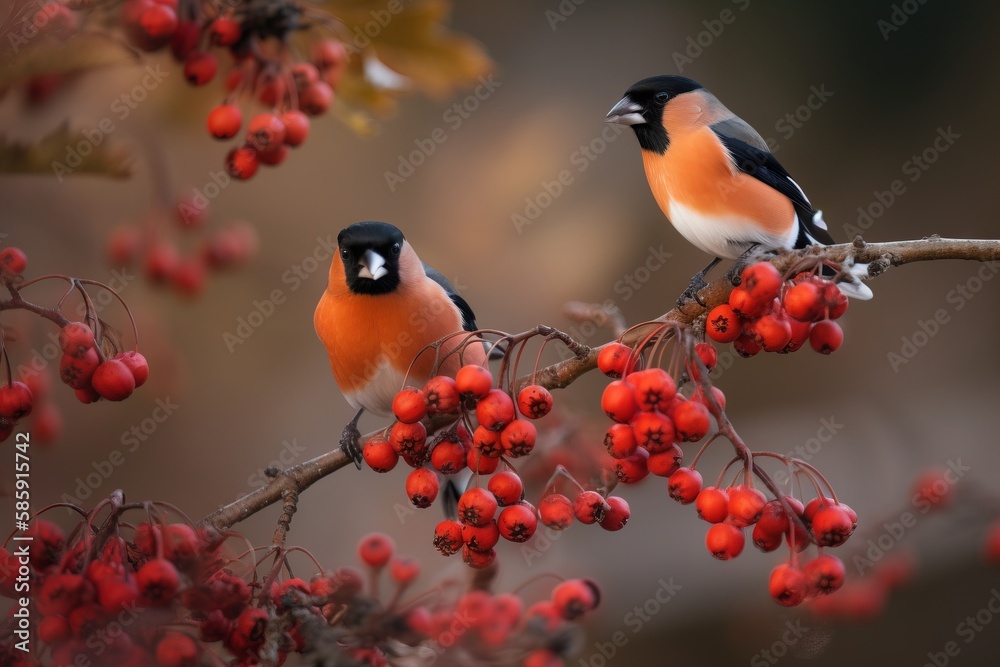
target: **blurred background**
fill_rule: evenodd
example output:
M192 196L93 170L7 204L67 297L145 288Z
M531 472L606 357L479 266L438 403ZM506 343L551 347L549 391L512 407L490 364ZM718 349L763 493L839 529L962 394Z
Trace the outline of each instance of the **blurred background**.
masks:
M929 236L995 238L996 120L1000 66L996 28L1000 10L994 3L901 3L627 2L551 0L457 4L451 26L479 40L497 64L489 80L446 97L409 97L365 139L330 117L314 121L311 139L278 167L223 187L211 201L209 226L245 219L259 230L260 256L238 271L214 277L196 300L152 288L135 270L115 275L105 262L105 239L113 227L149 216L157 190L183 195L213 182L228 146L207 136L204 117L221 96L217 85L191 90L165 57L167 76L109 137L136 148L136 174L126 181L96 177L4 176L0 181L0 230L29 256L29 274L62 273L114 282L135 313L153 376L128 402L81 405L60 385L52 390L66 425L55 444L34 450L33 483L38 504L73 497L86 507L120 487L130 500L166 499L198 518L261 484L265 466L295 464L333 448L352 411L338 392L311 318L326 282L327 240L358 219L384 220L399 225L421 257L456 283L484 326L515 332L543 323L573 331L589 345L607 341L607 331L584 331L561 315L565 301L615 302L630 324L661 315L707 259L669 227L648 190L635 138L604 125L604 115L633 81L656 74L680 73L698 80L762 134L826 219L835 238L883 241ZM693 510L670 501L661 478L618 490L632 506L632 520L620 534L581 525L528 546L500 545L500 589L511 589L541 572L595 578L605 596L571 665L662 664L667 658L687 664L939 664L948 641L959 647L949 664L991 664L1000 649L1000 626L987 604L1000 596L1000 571L982 560L986 529L1000 514L995 483L1000 466L993 412L998 404L1000 281L970 262L934 262L895 269L872 283L875 300L852 304L843 322L846 344L830 358L809 351L741 360L724 350L716 384L726 392L731 419L752 449L806 453L860 516L859 532L840 551L852 579L868 568L851 559L914 559L913 580L855 621L831 620L774 605L767 593L767 575L785 556L751 549L735 561L717 562L704 549L705 526ZM289 537L327 565L354 564L357 539L372 529L391 533L402 551L422 559L425 582L466 575L462 562L433 553L430 537L440 510L408 511L401 468L383 476L351 467L323 480L304 494ZM0 101L1 122L9 138L37 139L64 117L89 128L144 76L142 65L93 72L30 113L15 92ZM563 415L598 440L608 424L597 407L604 379L589 376L555 396ZM927 467L971 467L956 481L953 508L924 515L913 505L913 480ZM23 334L10 350L15 366L46 342L51 327L13 316ZM282 300L245 341L227 345L225 337L278 290ZM268 542L278 513L274 507L237 526L257 544ZM621 287L655 253L670 253L666 263L635 290ZM918 520L886 549L869 552L907 510ZM698 464L710 480L730 456L721 443ZM400 166L432 136L446 137L409 172ZM678 587L668 604L652 603L665 581ZM103 315L124 329L125 316L111 305ZM977 615L980 629L968 635L960 624ZM366 416L363 433L384 424ZM627 640L607 656L619 630ZM568 184L551 196L562 171Z

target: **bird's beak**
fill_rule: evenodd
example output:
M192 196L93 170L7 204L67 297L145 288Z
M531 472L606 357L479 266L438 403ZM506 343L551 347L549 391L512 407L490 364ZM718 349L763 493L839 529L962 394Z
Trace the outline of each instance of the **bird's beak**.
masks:
M646 123L645 118L641 115L642 107L626 96L621 99L608 113L606 117L606 122L624 125L637 125Z
M384 267L385 259L379 254L371 250L366 250L363 260L360 260L361 268L359 272L359 277L368 279L377 280L386 275L389 271Z

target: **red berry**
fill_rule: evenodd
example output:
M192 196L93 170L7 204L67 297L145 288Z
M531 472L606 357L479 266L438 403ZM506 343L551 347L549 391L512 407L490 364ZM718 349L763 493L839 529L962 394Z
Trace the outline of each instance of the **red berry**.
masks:
M241 26L236 20L226 17L218 17L211 25L209 31L210 40L216 45L226 47L231 46L236 43L240 39L242 32Z
M144 270L147 277L152 283L160 283L168 281L176 271L180 261L177 249L173 244L167 241L159 241L148 248L144 260Z
M477 526L482 526L492 521L498 507L497 499L488 490L476 487L468 490L460 496L458 503L458 513L459 519L462 523Z
M604 390L601 403L602 409L610 418L619 423L629 423L638 411L638 405L636 401L633 386L629 382L621 380L614 380Z
M671 412L676 437L681 441L690 442L701 440L707 433L710 427L709 411L703 404L690 400L675 405Z
M444 520L439 523L435 529L433 541L434 547L442 554L448 556L458 552L462 548L463 542L462 525L456 521L448 520Z
M242 125L242 113L239 107L231 104L223 104L212 109L209 114L207 120L207 124L208 130L212 136L218 139L228 139L234 137L239 131Z
M656 410L665 412L676 394L676 385L672 377L663 368L650 368L629 374L628 381L632 384L638 408L645 412Z
M552 601L557 612L566 620L574 620L586 612L595 609L601 599L599 590L594 582L584 579L571 579L561 583L554 588L552 594Z
M414 506L420 508L428 508L436 498L439 490L439 480L437 475L434 471L427 468L417 468L408 475L405 485L407 495Z
M422 456L426 450L426 429L420 421L410 424L395 422L390 430L389 441L393 449L401 455Z
M203 291L206 280L205 264L201 258L196 256L180 260L171 277L171 283L178 292L189 297L195 297Z
M114 359L118 360L125 364L130 370L133 376L136 388L142 386L148 378L149 374L149 369L148 364L144 356L138 352L134 351L126 351L116 354Z
M468 467L474 472L486 475L492 474L499 465L499 456L495 457L488 456L476 448L473 447L468 449L467 460Z
M82 322L71 322L60 329L58 338L60 347L64 354L77 358L81 357L86 354L88 350L94 347L95 343L94 333L86 323Z
M121 401L131 395L135 388L135 379L129 367L121 361L114 359L110 359L98 365L91 378L91 383L95 391L103 398L113 401Z
M573 508L575 516L581 523L588 524L598 523L604 520L606 513L609 508L605 498L595 491L584 491L577 495L573 503Z
M706 321L706 335L718 342L723 343L733 342L741 335L743 326L742 319L728 304L723 304L711 309Z
M769 303L778 296L783 281L780 273L770 262L760 262L745 268L741 274L741 287L756 297Z
M144 606L166 606L175 598L180 582L179 575L175 566L169 560L162 558L148 560L138 571L136 575L136 581Z
M327 111L333 101L334 93L330 85L323 81L318 81L311 84L301 91L299 98L299 108L308 115L313 116L321 115Z
M602 373L612 378L617 379L621 378L626 372L626 366L631 355L632 349L620 343L612 342L602 347L599 352L597 360L598 367Z
M37 603L39 612L46 616L56 615L65 616L86 601L91 592L91 585L84 577L78 574L64 573L57 573L45 578L38 595Z
M675 438L675 425L669 417L662 413L658 412L639 412L631 422L631 428L638 446L645 448L651 454L665 451L673 445Z
M175 11L170 7L160 4L153 4L143 11L139 20L140 27L150 39L159 41L171 38L178 25L178 19Z
M431 451L430 462L435 469L444 474L454 474L467 466L467 452L465 444L457 433L446 432L436 439L436 443Z
M241 180L247 180L254 176L259 167L259 158L255 149L246 145L240 145L230 150L226 157L225 162L227 173L234 178Z
M609 428L604 439L604 445L611 456L620 459L630 456L636 451L638 444L635 434L631 426L627 424L620 424L616 423Z
M310 53L310 58L317 68L323 70L340 67L346 65L347 61L347 53L342 43L336 40L326 39L313 43Z
M473 438L473 444L474 448L487 457L497 459L503 454L503 445L501 444L500 433L491 430L480 424L475 430Z
M538 506L539 517L542 523L548 527L557 530L565 530L572 522L575 516L573 502L563 494L551 493L542 498Z
M13 381L12 384L0 386L0 416L10 421L16 421L30 414L33 406L32 393L26 384L18 381Z
M308 136L310 128L310 122L308 117L302 112L298 110L291 110L281 114L280 119L285 127L285 143L290 146L299 146L305 141Z
M68 620L63 616L47 616L38 623L38 636L40 640L48 644L59 644L64 642L71 637L71 630Z
M754 339L766 352L778 352L785 348L791 340L792 333L791 326L782 314L765 314L751 324L748 330Z
M914 489L913 504L924 511L946 507L950 502L953 496L952 487L942 469L932 469L923 473L915 482Z
M373 532L363 537L359 543L358 552L360 560L370 567L378 569L384 567L388 562L392 556L395 546L392 538L383 533L377 532Z
M467 548L475 551L484 552L488 552L499 542L500 536L500 532L497 522L491 520L482 526L474 526L467 524L462 526L462 534L463 540Z
M737 557L743 550L745 543L745 538L742 530L728 523L718 523L711 526L706 537L706 547L713 557L722 560L727 560Z
M689 504L695 501L702 489L702 476L697 470L693 470L685 467L680 467L670 477L668 481L668 494L675 500L684 504Z
M764 300L742 287L737 287L730 293L728 302L733 311L745 319L754 319L763 314L770 304L772 300Z
M536 530L538 521L535 508L525 502L521 502L504 508L500 513L497 519L497 523L500 535L506 540L517 543L523 543L530 539Z
M810 322L804 322L791 318L786 318L790 328L791 336L789 343L783 349L778 352L783 353L790 353L796 351L802 347L809 338L812 326Z
M741 527L752 525L759 519L767 502L766 496L758 490L750 486L738 485L728 489L729 500L728 511L734 525Z
M826 308L826 312L829 319L837 319L845 313L849 303L847 296L834 284L828 281L824 281L823 292L823 300Z
M285 137L285 128L279 117L272 113L262 113L253 117L248 124L246 143L257 151L262 152L283 144Z
M802 570L806 578L811 591L817 595L827 595L836 591L841 588L845 580L846 573L844 563L834 555L825 553L804 564Z
M112 231L107 240L106 252L109 263L117 267L130 265L136 260L141 244L141 232L133 226L119 226Z
M200 37L200 27L196 21L179 21L176 29L172 35L170 45L171 53L177 61L182 62L191 53L197 50Z
M500 435L500 443L505 454L513 458L521 457L530 453L534 447L537 436L535 425L524 419L515 419L504 428Z
M714 487L706 487L700 492L696 498L695 503L698 516L709 523L721 523L728 515L728 507L729 497L727 491Z
M615 475L621 483L628 484L633 484L638 482L645 478L650 472L648 461L650 455L646 449L637 449L633 454L625 458L617 459L612 459L613 468Z
M8 247L0 251L0 274L10 277L21 275L26 270L27 260L26 254L20 248L14 247Z
M372 438L365 442L362 451L362 456L371 469L379 473L384 473L389 471L395 467L398 462L399 456L390 443L386 440Z
M423 389L427 409L429 414L457 414L460 404L460 397L455 380L447 376L435 376L426 383ZM489 383L492 384L492 376Z
M496 552L494 548L487 551L477 551L465 546L462 551L463 562L475 569L482 569L487 567L493 563L496 557Z
M194 638L187 634L174 631L166 631L156 644L156 662L161 667L189 667L198 663L200 656L200 649Z
M694 351L708 371L712 371L716 365L718 358L716 349L711 343L703 342L695 345Z
M419 389L415 387L404 387L393 399L392 407L393 413L397 420L404 423L411 424L422 420L427 415L426 402L423 392Z
M477 399L482 399L491 391L493 383L493 376L487 368L477 365L466 365L461 368L456 375L455 381L456 387L460 395Z
M60 378L63 383L74 389L80 389L91 388L91 377L100 363L96 348L89 348L83 356L78 358L66 355L62 356L60 363Z
M163 552L165 557L179 567L187 568L196 563L200 556L201 546L197 531L186 523L174 523L165 526L162 531Z
M762 347L753 336L747 333L741 333L733 342L734 349L742 358L749 358L754 356L761 351Z
M530 385L523 388L518 394L518 408L521 414L526 417L532 419L538 419L545 416L551 411L553 404L553 398L550 392L542 386L536 385Z
M832 505L818 510L811 520L811 531L818 545L825 547L839 546L851 535L854 529L854 523L847 511L838 505Z
M477 420L481 426L494 431L501 431L514 420L515 414L514 404L511 398L505 391L498 389L492 389L477 403L476 410Z
M214 78L218 67L218 62L214 54L207 52L193 52L186 57L183 68L183 74L188 83L195 86L200 86L206 84Z
M603 519L599 523L603 529L610 531L616 531L622 529L626 524L630 517L630 508L627 502L623 498L616 496L609 496L607 499L608 508Z
M650 473L660 477L670 477L674 472L678 470L683 459L683 451L675 444L663 451L651 454L647 460L647 466Z
M814 350L823 354L830 354L840 348L843 342L843 331L839 325L831 320L823 320L813 325L809 336L809 341L811 346Z
M808 579L801 570L784 562L773 569L769 579L769 591L772 598L780 605L790 607L799 605L810 591Z
M504 507L513 505L521 500L523 493L523 484L521 479L514 471L506 470L497 473L490 478L487 487L490 492L494 494L499 505Z
M804 322L812 322L822 317L825 305L822 300L822 294L820 289L813 281L804 281L786 290L781 303L788 315L796 320Z

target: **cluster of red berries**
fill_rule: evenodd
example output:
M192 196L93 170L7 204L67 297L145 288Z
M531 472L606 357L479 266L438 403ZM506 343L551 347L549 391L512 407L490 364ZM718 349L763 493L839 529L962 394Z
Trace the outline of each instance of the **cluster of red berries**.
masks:
M834 320L843 315L848 306L848 299L834 282L812 272L800 272L786 282L775 267L766 261L746 267L741 274L742 283L730 293L728 303L717 306L708 313L706 324L706 335L719 343L732 343L737 353L744 357L751 357L762 351L788 353L796 351L808 341L813 350L827 355L840 348L843 342L843 331Z
M67 322L58 309L46 309L23 300L20 291L36 281L25 282L23 274L27 265L27 257L20 248L10 247L0 251L0 280L14 298L4 303L7 309L25 309L44 314L50 319L63 322L58 337L58 345L62 354L59 364L60 380L75 391L76 396L82 403L92 403L102 399L121 402L148 379L149 372L147 361L137 350L118 351L118 338L93 312L89 296L84 296L88 314L85 321ZM39 440L43 442L55 436L62 424L57 409L47 399L49 388L48 376L39 368L33 367L22 372L22 381L13 380L12 367L3 335L0 335L0 364L6 364L7 382L0 387L0 442L9 437L18 421L38 411L33 425L40 427ZM71 286L70 290L78 289L86 295L85 283L111 290L107 286L91 281L81 281L64 276L47 276L46 278L66 280Z
M370 571L367 593L363 573L348 567L320 571L308 581L292 576L286 552L280 552L265 574L251 549L234 556L226 539L240 537L179 522L145 521L133 526L126 519L130 512L163 516L172 510L161 502L125 504L120 496L101 502L69 535L53 522L36 516L15 551L0 547L0 596L18 599L30 587L31 646L46 654L52 667L86 664L102 667L192 667L231 657L233 665L283 664L294 651L342 658L356 664L385 667L392 656L452 650L483 657L501 650L537 667L559 665L568 643L556 641L579 615L596 607L600 596L596 585L586 580L568 580L555 587L550 598L526 607L516 594L490 594L483 579L477 588L456 593L457 584L443 584L408 601L401 598L421 573L419 562L396 555L390 537L374 533L360 540L359 557ZM0 623L0 663L19 667L38 666L31 656L15 648L17 619L9 614ZM378 599L378 582L385 569L396 587L389 602ZM98 521L95 516L110 505L112 514Z
M437 526L434 537L435 547L446 556L462 551L463 558L471 567L484 568L496 558L495 546L501 538L520 543L530 539L537 527L536 509L524 499L523 483L510 461L530 454L536 444L537 432L532 420L543 418L552 409L553 401L549 390L534 384L523 387L517 395L495 386L492 373L484 366L466 365L453 378L441 375L433 377L421 388L405 387L394 398L393 411L397 421L382 434L370 439L363 446L362 456L371 468L378 472L389 472L401 458L414 469L407 478L405 486L410 502L417 508L429 508L440 492L440 475L451 476L467 467L475 473L474 479L478 484L481 476L492 475L486 488L479 486L466 490L458 499L458 521L446 520ZM437 415L454 418L454 424L438 433L429 444L424 418ZM504 469L497 472L502 462Z
M240 96L259 103L269 110L253 117L247 125L244 140L229 152L225 160L227 172L234 178L250 179L262 164L272 166L284 161L290 148L298 146L307 139L310 125L309 117L325 114L333 102L335 89L347 68L348 52L338 40L326 39L312 43L309 60L297 62L287 40L292 34L311 27L305 16L306 8L290 1L262 2L233 2L218 6L210 3L193 3L179 6L178 0L126 0L121 6L121 19L131 42L140 49L154 51L168 46L175 59L183 65L183 76L191 86L203 86L215 79L220 67L219 57L212 48L224 49L233 63L225 78L226 100L209 113L207 123L210 134L220 140L235 137L243 127L243 112L236 102Z
M246 222L236 222L205 234L209 206L201 193L196 193L179 199L173 213L155 211L143 225L125 225L115 228L108 237L106 252L109 263L118 269L140 264L144 275L151 284L167 286L179 294L189 297L195 297L201 294L211 273L235 268L252 258L257 253L258 237L255 228ZM188 243L188 249L183 251L171 230L172 226L178 228L183 236L195 239L195 243ZM173 218L176 224L162 224L169 218Z

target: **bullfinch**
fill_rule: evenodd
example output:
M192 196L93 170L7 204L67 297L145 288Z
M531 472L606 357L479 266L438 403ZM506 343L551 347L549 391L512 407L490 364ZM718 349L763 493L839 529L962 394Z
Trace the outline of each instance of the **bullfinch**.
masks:
M393 398L405 384L423 385L434 372L454 376L462 364L483 364L486 358L484 346L479 344L468 345L460 353L448 354L461 345L465 336L453 336L437 350L421 350L427 345L454 333L477 330L475 316L469 305L442 274L422 262L399 229L388 223L367 221L355 223L338 234L338 254L332 259L328 283L314 313L315 330L327 350L335 380L350 405L359 411L345 430L342 443L360 468L360 453L352 446L358 439L357 423L364 410L383 416L391 413ZM442 361L439 368L434 368L436 358Z
M631 86L605 117L607 122L630 126L638 137L647 181L661 210L684 238L716 259L694 277L682 300L704 286L704 274L722 259L737 259L756 245L768 250L803 248L811 244L834 244L820 211L815 211L801 188L775 158L763 137L698 83L684 76L666 75L643 79ZM866 265L853 266L848 280L838 284L846 295L861 299L871 299L872 291L855 277L865 274Z

